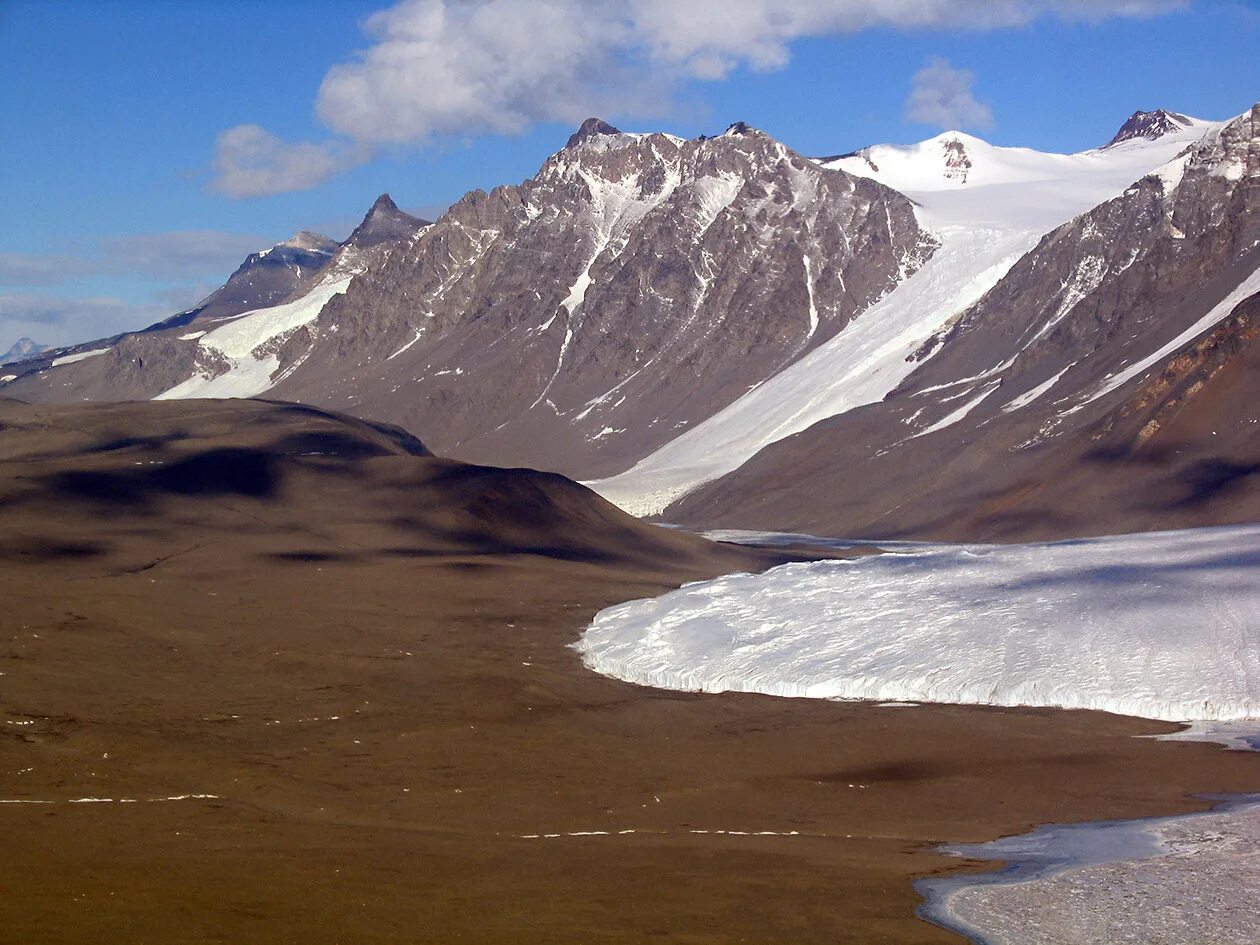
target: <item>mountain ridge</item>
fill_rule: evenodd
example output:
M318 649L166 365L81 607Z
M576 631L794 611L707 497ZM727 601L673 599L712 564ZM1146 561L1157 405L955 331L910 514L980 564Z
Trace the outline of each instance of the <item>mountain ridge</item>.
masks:
M1260 514L1260 445L1250 407L1260 283L1260 114L1259 106L1205 136L1181 157L1130 185L1123 193L1051 232L936 341L937 348L885 400L829 419L771 446L728 478L701 487L668 510L669 518L694 524L801 526L805 520L830 533L1020 539L1240 522ZM808 498L840 487L832 468L865 470L829 508Z
M147 354L174 368L149 372L145 396L276 396L402 425L462 460L546 468L583 478L606 497L639 514L667 514L695 524L794 524L824 499L795 473L814 467L808 451L821 450L849 472L901 453L930 470L943 443L954 450L975 428L1010 430L1036 417L1048 390L1057 397L1082 375L1081 352L1117 377L1159 368L1130 338L1188 346L1186 319L1234 299L1218 319L1234 318L1247 272L1208 243L1249 234L1251 136L1238 130L1251 113L1224 124L1161 111L1135 113L1108 146L1067 156L999 146L961 132L946 132L912 146L877 145L824 162L807 159L742 121L713 138L627 132L590 118L523 183L468 193L431 226L409 217L401 233L364 250L347 243L287 301L176 339L198 344ZM85 359L47 372L63 378L100 371L110 357ZM401 211L383 194L355 233ZM1085 307L1106 299L1111 326Z

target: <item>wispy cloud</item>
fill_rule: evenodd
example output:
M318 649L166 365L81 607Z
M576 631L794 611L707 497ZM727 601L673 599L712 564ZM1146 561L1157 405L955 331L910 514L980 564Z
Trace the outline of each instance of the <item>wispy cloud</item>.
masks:
M368 153L362 148L355 148L343 141L288 143L257 125L247 124L227 129L217 136L213 188L232 198L246 198L308 189L364 160Z
M790 43L803 38L854 33L869 29L886 28L910 31L950 29L984 31L1022 26L1047 15L1072 20L1099 21L1114 17L1144 17L1169 13L1189 6L1187 0L936 0L686 0L628 0L633 20L656 60L680 64L688 74L704 78L721 78L740 65L762 70L780 69L790 61Z
M1159 15L1188 7L1187 0L874 0L403 0L363 21L371 45L351 62L331 66L317 94L316 113L335 137L319 142L286 142L257 125L240 125L219 135L214 188L230 196L249 197L311 188L388 146L418 146L444 136L521 133L539 121L578 121L590 115L647 117L668 110L674 90L687 80L721 81L739 68L767 71L786 66L795 40L882 28L909 30L960 29L989 30L1022 26L1044 16L1086 21Z
M220 285L248 254L268 245L262 237L207 230L195 230L106 236L66 252L42 254L0 253L0 351L24 335L46 344L61 345L138 329L170 314L187 309ZM120 280L138 291L136 298L122 299L111 294Z
M75 343L94 338L111 336L127 330L133 330L152 322L173 311L157 300L135 303L108 296L78 297L15 292L0 292L0 352L22 337L30 337L40 343L55 346Z
M213 277L225 278L248 254L264 247L267 243L262 237L208 230L190 230L106 236L75 251L42 254L0 253L0 286L56 286L98 275L121 275L157 282L185 282Z
M953 68L950 63L941 57L933 56L914 77L910 94L905 106L905 116L907 120L944 129L988 128L994 124L991 108L975 98L972 91L975 76L971 71Z

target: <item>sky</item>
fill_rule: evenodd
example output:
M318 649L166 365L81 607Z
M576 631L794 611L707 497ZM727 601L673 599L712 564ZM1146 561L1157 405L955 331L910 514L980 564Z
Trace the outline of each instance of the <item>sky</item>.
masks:
M343 239L379 194L388 191L403 208L431 219L469 190L528 179L586 116L599 116L626 130L662 130L689 137L717 133L738 119L760 127L804 155L832 155L875 143L910 143L956 127L1000 144L1070 152L1103 145L1134 110L1162 107L1209 119L1232 118L1260 100L1260 0L439 0L184 0L0 0L0 303L0 354L21 336L60 346L138 328L190 306L222 282L246 256L307 228Z

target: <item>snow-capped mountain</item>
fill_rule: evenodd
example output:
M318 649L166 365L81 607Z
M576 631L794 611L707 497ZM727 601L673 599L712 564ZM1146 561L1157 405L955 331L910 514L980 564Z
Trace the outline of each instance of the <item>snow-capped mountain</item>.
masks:
M940 327L907 356L896 388L771 446L730 476L697 490L668 512L681 520L815 528L854 533L1018 536L1096 533L1136 528L1252 520L1260 508L1247 484L1260 468L1260 434L1254 413L1260 278L1260 106L1223 126L1212 126L1187 148L1177 132L1152 142L1137 137L1096 155L1146 152L1170 141L1176 155L1114 196L1044 236L971 305L941 314Z
M352 237L268 304L209 318L203 308L184 323L51 355L4 388L29 399L266 396L315 404L406 426L444 453L479 462L536 466L590 479L595 489L631 511L692 523L857 533L1045 535L1137 526L1237 521L1242 506L1217 501L1259 467L1247 397L1208 396L1228 383L1247 388L1255 330L1255 112L1225 124L1158 110L1134 114L1106 146L1075 154L1047 154L950 132L911 146L875 146L835 158L811 160L742 123L711 139L625 133L591 118L527 182L468 195L424 229L382 197ZM1143 510L1114 498L1119 483L1143 478L1163 499ZM242 278L272 255L327 249L309 238L252 258Z
M826 162L829 166L882 181L915 201L918 220L940 245L926 265L837 336L788 369L616 477L593 483L604 496L640 514L658 514L675 500L708 481L734 471L764 447L827 419L884 399L913 372L929 352L931 339L990 291L1049 231L1125 190L1134 181L1163 166L1218 125L1194 120L1191 126L1152 141L1143 139L1071 155L1049 154L1021 148L996 147L970 135L952 131L912 146L879 146Z
M618 471L819 347L917 270L936 248L916 221L910 200L877 182L818 166L763 133L737 123L719 137L684 140L666 134L627 134L592 118L527 182L468 195L413 243L355 282L280 346L271 396L327 405L421 430L438 451L476 462L532 465L585 476Z
M7 350L0 358L0 364L6 364L23 361L48 350L50 346L37 343L28 337L22 337Z
M1167 135L1180 133L1201 123L1188 116L1159 109L1152 112L1137 111L1130 117L1113 138L1109 146L1140 138L1150 140L1156 140Z

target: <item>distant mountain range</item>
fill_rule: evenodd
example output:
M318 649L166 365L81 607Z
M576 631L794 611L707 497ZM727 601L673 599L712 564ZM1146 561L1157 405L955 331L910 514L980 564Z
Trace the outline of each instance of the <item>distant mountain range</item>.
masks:
M875 146L833 158L809 159L742 123L711 139L624 133L593 118L523 184L470 193L432 225L405 215L383 196L343 245L306 233L250 257L223 287L194 308L140 332L55 351L11 367L2 394L33 401L250 396L295 400L405 426L439 452L479 462L540 467L583 479L630 511L687 523L854 534L1026 537L1247 519L1260 513L1251 480L1260 468L1250 363L1260 284L1256 206L1260 106L1229 122L1210 122L1167 111L1136 112L1105 147L1070 156L1002 147L953 131L913 146Z

